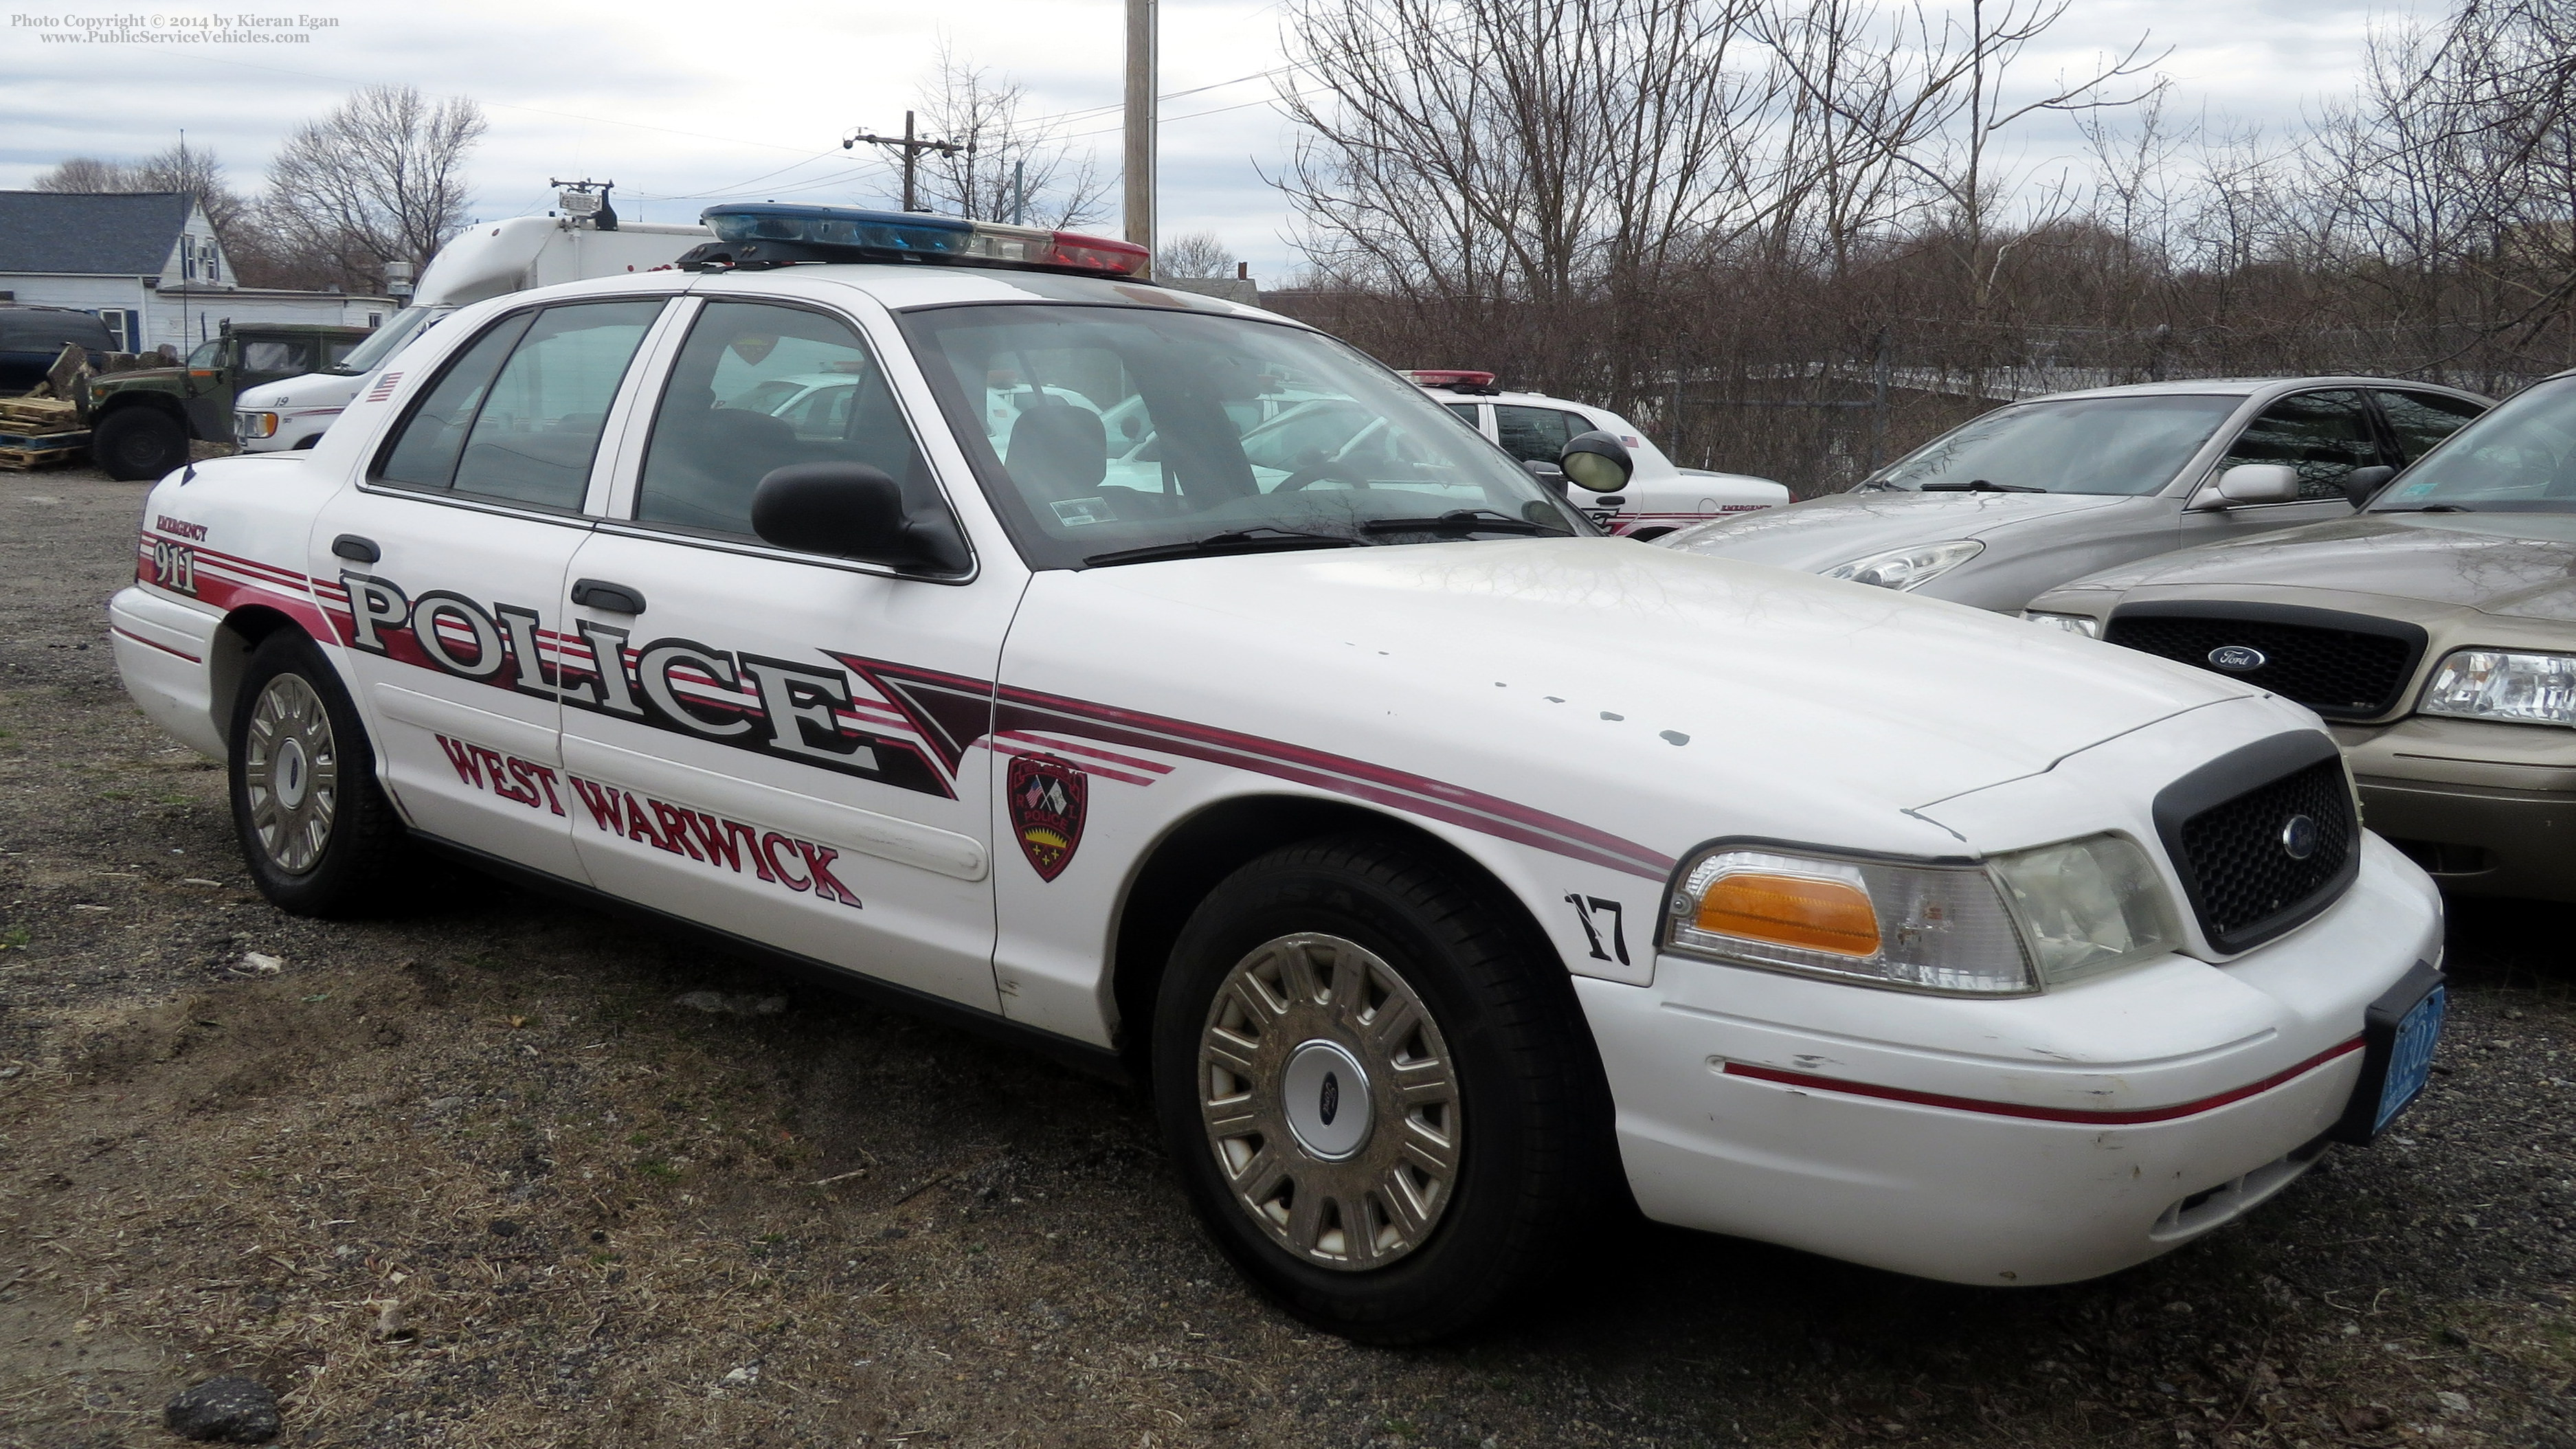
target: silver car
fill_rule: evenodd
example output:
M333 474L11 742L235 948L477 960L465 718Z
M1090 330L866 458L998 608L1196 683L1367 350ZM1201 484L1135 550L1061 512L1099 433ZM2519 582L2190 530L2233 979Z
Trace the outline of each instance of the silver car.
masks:
M2446 386L2369 377L2182 380L2097 389L2021 401L1979 416L1888 466L1845 493L1679 530L1656 541L1657 546L1765 563L2012 612L2054 585L2138 558L2348 515L2394 473L2494 404L2490 398Z

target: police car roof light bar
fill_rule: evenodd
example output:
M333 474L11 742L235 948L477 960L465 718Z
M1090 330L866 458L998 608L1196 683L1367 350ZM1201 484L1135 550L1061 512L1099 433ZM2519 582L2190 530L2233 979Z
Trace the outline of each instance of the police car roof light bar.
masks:
M1459 369L1412 369L1402 374L1422 388L1439 388L1467 394L1492 394L1500 391L1494 386L1496 374L1490 371Z
M1151 254L1143 247L1121 241L1043 229L970 221L927 214L785 203L730 203L705 208L701 218L718 239L698 252L739 254L731 262L908 261L1068 272L1097 276L1134 277L1144 270Z

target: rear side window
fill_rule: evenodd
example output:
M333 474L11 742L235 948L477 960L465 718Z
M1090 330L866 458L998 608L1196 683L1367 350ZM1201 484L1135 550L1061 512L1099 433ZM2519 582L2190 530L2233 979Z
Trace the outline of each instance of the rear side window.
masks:
M637 496L638 520L750 537L751 500L761 478L776 468L811 462L860 463L880 469L904 487L907 504L918 509L937 501L936 486L877 362L853 329L837 319L794 307L718 300L705 305L677 359L656 416Z
M2288 464L2299 474L2299 499L2343 499L2342 482L2355 469L2380 463L2378 442L2358 391L2329 390L2295 394L2276 401L2243 430L2216 467L2217 474L2240 464Z
M2397 442L2401 464L2410 464L2486 410L2482 405L2441 394L2383 389L2374 394Z
M1576 435L1591 430L1591 424L1580 416L1554 409L1498 404L1494 406L1498 441L1512 456L1525 462L1556 463L1566 442Z
M291 340L257 339L247 341L243 348L243 369L256 373L298 373L312 370L310 344Z
M665 304L657 300L566 305L508 319L472 343L446 370L401 428L378 476L388 483L567 511L579 509L611 403L644 335Z

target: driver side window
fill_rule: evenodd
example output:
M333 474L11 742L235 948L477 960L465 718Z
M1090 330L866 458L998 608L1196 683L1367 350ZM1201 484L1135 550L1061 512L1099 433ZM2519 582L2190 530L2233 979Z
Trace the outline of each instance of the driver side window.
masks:
M2288 464L2299 474L2299 499L2343 499L2342 482L2353 470L2381 463L2379 445L2361 396L2352 390L2331 390L2294 394L2276 401L2244 429L2212 472L2213 479L2238 464Z
M803 309L756 302L712 301L703 308L683 345L655 416L634 512L638 520L738 536L752 537L751 502L760 480L774 469L802 463L843 462L874 466L902 484L909 507L930 506L939 495L874 355L846 322Z

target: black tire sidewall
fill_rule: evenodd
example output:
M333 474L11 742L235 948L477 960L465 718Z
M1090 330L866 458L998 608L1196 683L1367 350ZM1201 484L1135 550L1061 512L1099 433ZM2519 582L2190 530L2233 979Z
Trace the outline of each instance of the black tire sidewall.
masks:
M1212 893L1181 933L1165 976L1154 1022L1154 1095L1166 1142L1196 1211L1229 1259L1293 1313L1340 1333L1382 1342L1417 1341L1461 1328L1517 1286L1511 1265L1528 1250L1532 1213L1547 1214L1531 1196L1531 1145L1544 1128L1568 1134L1571 1122L1542 1123L1551 1094L1563 1103L1563 1083L1574 1068L1552 1033L1505 1021L1492 996L1497 960L1461 959L1457 934L1368 873L1339 869L1312 850L1290 849L1247 867ZM1318 1267L1293 1258L1252 1221L1219 1171L1205 1137L1197 1091L1198 1041L1216 990L1236 963L1262 943L1296 932L1319 932L1349 939L1385 959L1417 992L1449 1047L1460 1088L1460 1167L1448 1206L1425 1244L1385 1268L1353 1272Z
M146 408L130 407L103 418L93 432L93 458L111 477L124 481L156 479L187 462L188 450L187 430L159 413Z
M236 693L227 738L228 793L237 837L245 862L262 894L282 909L301 914L324 915L342 913L361 900L379 868L387 806L376 783L372 744L336 671L309 638L283 628L262 641L251 655ZM245 768L245 740L258 699L276 677L291 673L301 677L322 701L331 726L338 763L338 791L331 836L313 870L298 875L279 869L251 826Z

